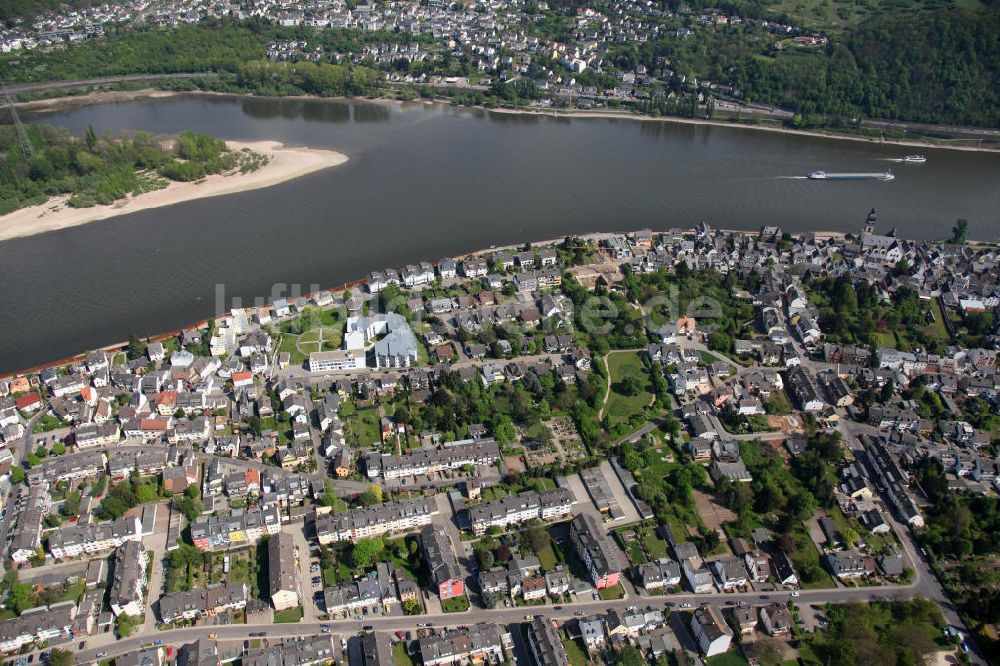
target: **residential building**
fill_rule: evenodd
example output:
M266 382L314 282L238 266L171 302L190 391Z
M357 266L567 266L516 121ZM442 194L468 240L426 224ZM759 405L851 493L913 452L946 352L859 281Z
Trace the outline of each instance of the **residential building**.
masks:
M330 634L321 634L311 637L301 638L297 640L287 639L282 642L259 648L250 648L243 656L241 660L242 666L309 666L334 662L336 655L333 638Z
M728 650L732 640L732 632L714 607L706 606L697 609L693 614L691 625L692 634L698 642L701 650L705 657L711 657L715 655L724 653Z
M581 513L573 518L570 532L571 540L577 554L590 572L591 581L598 590L618 585L622 569L627 565L622 554L593 515L589 513Z
M52 532L49 536L49 551L55 559L61 559L106 553L130 541L140 542L142 535L141 525L139 517L131 517L104 523L81 524L71 525Z
M437 514L436 504L433 499L420 497L393 502L371 507L360 507L338 514L327 514L316 517L316 532L320 543L326 545L340 541L354 541L358 539L393 532L411 531L430 523L432 516Z
M268 553L268 570L269 592L271 602L277 612L300 605L297 558L293 538L290 533L279 532L268 539L267 547Z
M536 666L569 666L568 658L558 632L549 620L543 616L538 615L530 623L528 627L528 644L534 658Z
M419 639L418 647L424 666L446 666L457 663L469 663L500 662L503 657L503 648L500 629L496 624L480 623L467 627L461 627L438 634L431 634Z
M246 607L248 592L246 585L242 583L227 583L223 584L211 585L201 589L165 594L160 598L159 605L161 620L167 624L181 620L191 620L201 617L210 617L229 610L234 610Z
M257 507L246 510L233 510L229 515L199 516L190 526L191 539L194 545L201 550L221 550L255 544L265 535L272 536L280 532L282 527L277 505L271 504L261 507Z
M547 521L565 517L571 513L573 495L568 489L559 488L539 493L535 491L526 491L514 496L509 496L472 506L468 510L470 520L475 534L482 535L491 527L505 528L532 519Z
M423 551L433 583L437 586L438 596L443 600L464 594L464 583L462 573L455 556L450 538L446 527L439 525L429 525L422 528L420 534Z
M114 561L112 585L109 594L109 604L115 616L125 615L137 617L144 615L146 607L145 601L147 554L145 549L140 541L127 541L116 550Z

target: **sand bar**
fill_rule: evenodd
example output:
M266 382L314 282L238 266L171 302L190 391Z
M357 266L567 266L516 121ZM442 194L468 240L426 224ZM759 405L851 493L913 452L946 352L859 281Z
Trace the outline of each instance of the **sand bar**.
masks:
M348 161L347 156L339 152L301 147L288 147L274 141L239 142L227 141L227 146L233 150L249 149L269 157L268 163L256 171L245 174L211 175L198 182L172 182L165 188L133 197L128 197L109 205L101 205L88 208L73 208L66 205L66 197L53 198L43 204L21 209L0 217L0 241L33 235L84 224L117 216L203 198L225 195L273 186L317 171L338 166Z

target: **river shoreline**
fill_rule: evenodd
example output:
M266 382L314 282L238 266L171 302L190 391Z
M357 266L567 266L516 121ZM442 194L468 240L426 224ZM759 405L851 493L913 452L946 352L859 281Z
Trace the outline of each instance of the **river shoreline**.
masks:
M37 373L47 368L58 368L81 362L85 359L86 353L80 353L71 357L51 361L33 366L12 371L0 372L0 380ZM217 313L215 317L202 319L181 328L151 335L140 339L146 342L161 342L169 338L179 336L185 331L197 330L207 327L210 319L218 318L223 313ZM509 251L514 252L523 247L523 243L515 243L475 249L463 252L451 257L454 261L460 261L468 257L480 257L490 253ZM342 284L320 289L336 294L349 290L363 290L368 278L361 277ZM597 243L604 239L621 234L617 232L603 231L591 231L573 235L577 238ZM565 239L556 237L540 240L528 240L524 242L533 247L555 246ZM124 350L129 345L126 340L98 347L97 351L116 353ZM847 235L839 231L813 231L817 237L842 239ZM758 232L742 230L722 230L731 233L755 237ZM669 229L653 229L654 234L668 233ZM308 300L315 292L303 294Z
M336 151L297 147L288 147L276 141L237 142L227 140L227 146L234 151L246 149L267 156L268 162L257 170L248 173L214 174L196 182L172 182L165 188L117 201L109 205L100 205L88 208L71 208L66 203L68 196L56 197L42 204L20 209L0 217L0 242L82 225L127 214L176 204L184 202L266 188L312 173L341 165L348 161L349 157Z
M884 139L820 130L801 130L770 125L739 123L730 121L670 116L652 116L626 111L574 109L570 110L514 108L476 106L462 107L456 107L501 114L545 116L555 118L588 118L712 126L761 131L787 135L859 142L868 144L972 152L999 153L1000 147L955 145L930 141L898 139ZM16 103L17 108L42 114L68 111L77 108L105 104L124 103L146 99L160 99L183 96L209 96L235 98L345 102L350 101L362 101L366 103L403 105L412 104L439 104L453 106L443 100L398 100L386 98L368 98L322 97L307 95L297 95L281 97L257 96L249 94L202 91L167 91L148 88L131 91L116 91L94 92L83 95L59 97Z

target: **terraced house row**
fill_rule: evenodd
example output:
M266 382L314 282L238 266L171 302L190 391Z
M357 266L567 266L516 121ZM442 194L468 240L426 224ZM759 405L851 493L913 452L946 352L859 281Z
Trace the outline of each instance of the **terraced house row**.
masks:
M181 620L190 620L200 617L214 616L224 611L245 608L248 596L248 589L244 583L228 583L209 586L203 589L165 594L160 599L159 606L162 622L169 623Z
M401 455L391 455L374 453L368 454L365 459L368 476L373 479L381 476L387 479L392 479L458 469L466 465L486 465L495 463L500 457L500 450L493 438L479 440L467 440L445 444L441 449L429 450L417 450Z
M53 531L49 537L49 550L53 557L60 560L85 555L93 555L108 552L130 541L139 542L142 537L141 521L138 517L118 519L112 522L72 526Z
M315 527L318 540L323 545L343 541L355 541L361 538L376 536L387 533L409 531L430 524L432 516L438 513L435 502L431 499L421 497L382 504L378 506L357 508L343 513L318 515L315 520Z
M40 643L63 637L69 637L77 610L76 604L70 600L44 607L27 610L20 616L0 623L0 652L5 653L13 652L36 641Z
M564 517L570 514L574 500L573 495L567 488L557 488L540 493L533 491L526 491L516 495L501 498L488 502L472 506L468 508L469 519L475 535L483 535L491 526L503 529L511 525L522 523L532 519L547 521Z
M193 545L203 551L219 550L255 544L265 535L273 535L279 533L282 528L278 506L270 506L245 510L234 510L229 516L200 516L192 523L190 531Z

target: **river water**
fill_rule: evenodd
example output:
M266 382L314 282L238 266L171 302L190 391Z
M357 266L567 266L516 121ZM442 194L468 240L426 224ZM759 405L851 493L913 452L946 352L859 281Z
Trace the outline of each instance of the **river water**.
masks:
M857 230L871 206L878 208L880 224L913 238L943 237L959 217L970 219L970 236L995 241L1000 233L1000 155L924 149L929 163L917 167L888 161L914 149L732 128L612 119L530 116L452 108L440 105L184 96L89 107L30 118L81 133L91 124L99 131L142 130L165 134L191 129L234 140L275 139L289 144L333 148L351 156L346 165L263 190L179 204L0 244L0 373L60 358L125 339L129 332L145 335L175 329L216 313L217 294L223 289L228 308L236 296L245 304L274 295L274 284L334 286L366 275L369 271L485 247L601 230L689 227L703 221L717 227L747 230L775 224L787 230ZM818 182L801 178L810 171L880 171L889 167L898 175L893 182Z

